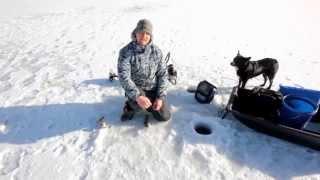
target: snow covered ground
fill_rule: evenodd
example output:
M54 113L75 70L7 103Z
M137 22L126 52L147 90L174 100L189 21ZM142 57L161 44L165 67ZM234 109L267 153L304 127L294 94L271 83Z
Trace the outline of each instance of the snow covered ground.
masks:
M255 132L237 121L231 116L224 120L219 119L218 112L227 102L231 89L237 82L235 71L229 64L239 49L244 56L250 56L255 60L265 57L273 57L280 61L280 70L276 77L273 89L277 89L280 83L300 87L320 89L319 71L320 67L320 23L319 2L315 0L300 1L296 0L240 1L218 1L214 0L202 1L157 0L153 1L124 0L120 2L112 1L64 1L60 0L53 2L24 0L1 2L0 27L0 179L25 180L62 179L78 180L105 179L278 179L320 179L320 153L316 151ZM152 122L149 128L143 128L143 118L139 117L130 122L120 123L119 118L124 100L124 93L118 81L110 82L106 79L111 69L115 72L119 49L129 42L131 32L140 18L148 18L154 23L154 42L166 53L170 50L173 62L178 71L178 85L169 87L168 98L173 116L171 121L164 123ZM205 79L218 86L218 93L211 105L202 105L197 103L192 94L187 93L186 88ZM197 134L192 128L198 123L208 123L214 132L206 136ZM96 129L96 120L102 116L106 117L108 128ZM262 77L248 82L250 86L262 83Z

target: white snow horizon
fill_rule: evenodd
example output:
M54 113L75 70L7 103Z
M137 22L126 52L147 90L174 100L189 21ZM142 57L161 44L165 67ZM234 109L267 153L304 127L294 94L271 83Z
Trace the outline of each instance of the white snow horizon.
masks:
M133 0L114 1L72 0L66 1L15 0L1 2L0 11L0 180L12 179L16 180L71 179L87 180L96 179L288 179L320 179L320 155L318 151L259 133L245 126L230 115L222 121L218 113L226 105L232 88L238 81L235 70L229 65L238 50L245 56L250 56L254 60L270 57L279 60L280 67L272 88L278 90L279 84L320 90L319 70L320 66L320 22L319 2L315 0L274 0L256 1L252 0L234 1L202 0L204 1L154 0L143 1ZM120 48L130 42L130 35L138 20L143 18L149 18L154 26L154 42L164 53L171 52L171 60L178 72L178 84L170 86L168 90L168 100L172 114L172 120L163 123L152 121L149 128L143 127L143 117L138 117L128 122L120 122L120 116L124 100L124 92L117 80L113 82L108 81L108 74L111 70L116 71L117 59ZM202 80L207 80L219 88L212 103L205 105L197 103L193 95L186 91L188 87L197 85ZM196 133L193 126L198 123L207 123L212 129L212 134L204 136ZM106 118L107 127L102 129L96 128L96 120L103 116ZM248 86L260 85L262 77L249 80Z

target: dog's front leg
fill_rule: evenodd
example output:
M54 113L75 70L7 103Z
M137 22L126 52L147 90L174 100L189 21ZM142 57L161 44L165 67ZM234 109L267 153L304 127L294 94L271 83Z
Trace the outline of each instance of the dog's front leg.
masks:
M242 84L241 78L239 78L238 87L239 89L241 86L241 82Z
M242 81L242 83L241 88L245 88L245 86L248 80L246 79Z

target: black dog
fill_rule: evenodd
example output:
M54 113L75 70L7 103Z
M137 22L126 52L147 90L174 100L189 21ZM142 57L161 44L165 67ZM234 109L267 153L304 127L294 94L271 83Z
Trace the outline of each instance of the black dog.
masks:
M261 60L255 61L250 61L251 57L244 57L238 52L237 56L233 59L233 62L231 62L231 66L233 66L237 68L237 74L239 77L239 82L238 87L244 88L248 80L261 74L262 74L264 79L264 83L259 86L263 87L266 83L268 78L270 82L270 83L267 89L270 89L272 85L274 77L278 70L279 66L278 61L275 59L269 58L265 58Z

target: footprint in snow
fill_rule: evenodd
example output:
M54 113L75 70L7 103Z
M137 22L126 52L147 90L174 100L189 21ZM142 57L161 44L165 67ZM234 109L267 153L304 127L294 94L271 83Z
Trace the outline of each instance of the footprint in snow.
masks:
M6 175L10 173L19 167L22 151L20 150L15 150L10 149L0 152L0 175Z

